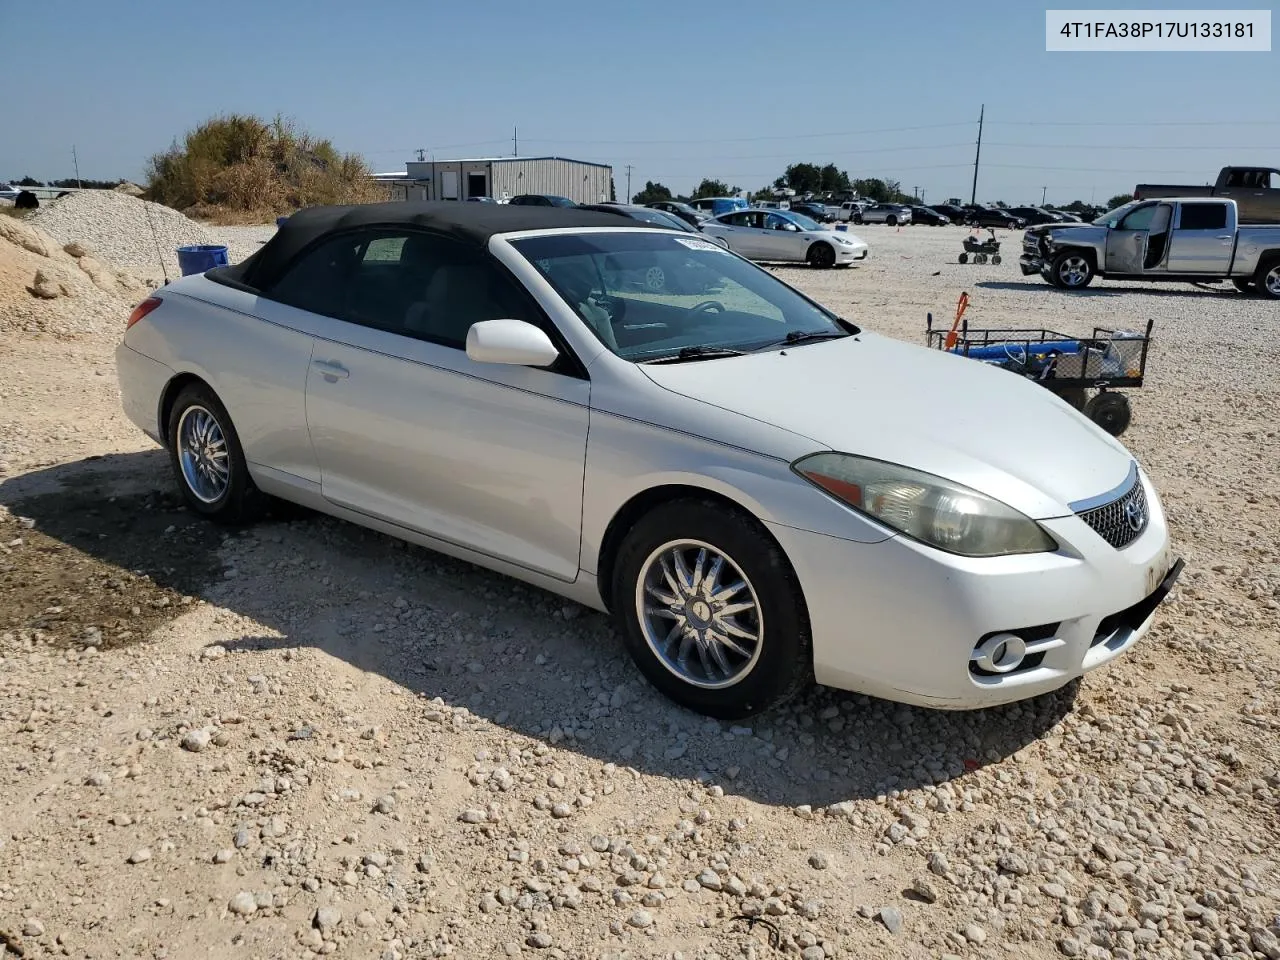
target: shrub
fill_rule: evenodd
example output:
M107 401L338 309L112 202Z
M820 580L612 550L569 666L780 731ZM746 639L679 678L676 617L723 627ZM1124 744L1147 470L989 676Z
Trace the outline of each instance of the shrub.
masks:
M269 123L253 116L231 115L215 117L186 134L183 142L150 159L148 171L148 198L193 215L216 219L250 219L285 214L307 205L373 202L387 198L385 188L369 179L370 169L356 154L340 155L328 140L318 139L279 117Z

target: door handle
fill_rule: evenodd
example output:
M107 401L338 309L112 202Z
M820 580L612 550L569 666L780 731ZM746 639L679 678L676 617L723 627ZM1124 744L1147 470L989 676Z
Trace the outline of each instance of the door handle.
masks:
M1234 239L1234 235L1220 235L1215 238L1224 241L1231 241Z
M349 377L349 371L342 365L335 361L314 360L311 365L320 372L325 379L331 382L335 382L340 379L345 379Z

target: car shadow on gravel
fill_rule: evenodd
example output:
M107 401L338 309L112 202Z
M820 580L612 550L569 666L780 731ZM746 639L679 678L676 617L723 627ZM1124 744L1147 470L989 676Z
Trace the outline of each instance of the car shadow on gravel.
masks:
M15 602L42 567L17 564L15 577L0 581L0 633L15 616L31 629L37 606L92 611L74 614L80 634L95 619L109 647L122 629L136 639L182 609L184 597L200 597L262 624L262 634L217 641L246 657L273 650L313 647L428 700L438 698L455 711L596 760L671 779L715 781L730 793L773 805L818 807L951 780L1031 746L1072 708L1077 685L1022 704L978 711L952 712L918 709L817 686L783 708L739 724L714 721L679 708L650 688L628 658L608 617L488 571L337 520L314 515L288 524L268 521L235 535L187 512L175 494L164 453L152 451L55 466L0 484L0 502L35 525L25 533L62 552L59 569L82 569L86 575L50 585L32 605ZM91 585L120 577L124 571L139 579L128 606L141 612L124 628L109 619L123 607L94 602Z
M1169 289L1158 286L1142 286L1134 285L1099 287L1091 287L1074 290L1059 290L1042 281L978 281L973 285L978 288L1021 292L1034 290L1043 292L1047 290L1073 297L1112 297L1135 293L1140 293L1147 296L1172 298L1201 297L1212 295L1244 299L1244 295L1240 294L1234 287L1217 288L1205 287L1188 290L1182 289Z

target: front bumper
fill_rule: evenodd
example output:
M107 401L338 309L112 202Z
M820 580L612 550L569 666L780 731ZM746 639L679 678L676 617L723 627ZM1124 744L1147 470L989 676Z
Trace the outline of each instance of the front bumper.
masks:
M866 243L847 245L836 243L836 263L857 263L866 259L869 252L869 247Z
M958 558L899 536L871 545L770 524L770 529L793 563L808 607L813 640L815 676L819 683L901 702L944 709L973 709L1008 703L1052 691L1114 659L1134 645L1149 629L1155 611L1181 568L1173 556L1163 509L1145 474L1140 474L1150 511L1147 529L1124 549L1113 548L1076 515L1041 522L1063 548L1053 553L984 559ZM1031 637L1024 667L1005 674L983 674L970 664L981 638L1014 630Z

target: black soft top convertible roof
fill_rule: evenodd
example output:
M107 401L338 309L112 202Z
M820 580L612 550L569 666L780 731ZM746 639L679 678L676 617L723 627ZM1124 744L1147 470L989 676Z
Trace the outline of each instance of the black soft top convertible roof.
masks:
M211 278L237 286L260 289L270 283L298 253L326 235L351 228L381 226L411 226L445 235L483 249L492 235L519 231L573 227L638 227L646 225L612 214L573 208L477 203L458 201L394 201L374 204L317 206L303 209L289 217L272 238L250 257L238 264L209 272Z

